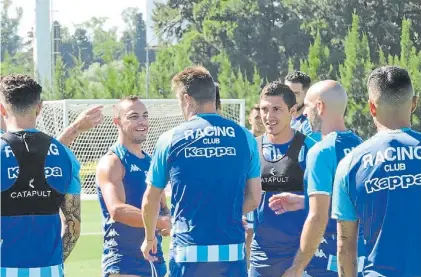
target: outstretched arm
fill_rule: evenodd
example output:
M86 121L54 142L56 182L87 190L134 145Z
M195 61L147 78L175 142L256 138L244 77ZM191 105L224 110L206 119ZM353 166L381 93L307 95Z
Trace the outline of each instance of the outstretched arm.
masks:
M111 218L115 221L117 221L132 227L144 227L142 216L142 211L141 209L125 203L126 202L124 186L123 186L122 182L124 175L124 168L117 156L114 154L110 154L101 159L97 167L96 177L104 199L106 206ZM158 223L158 228L168 228L168 219L161 218Z
M73 141L82 133L88 130L97 126L103 122L103 117L102 110L103 106L100 105L86 110L81 113L72 124L65 129L60 135L57 139L59 141L66 146L70 146Z

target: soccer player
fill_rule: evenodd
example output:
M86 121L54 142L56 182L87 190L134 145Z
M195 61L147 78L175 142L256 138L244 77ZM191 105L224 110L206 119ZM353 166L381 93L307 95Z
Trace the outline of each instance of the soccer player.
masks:
M265 130L260 113L260 109L259 104L255 104L251 109L250 111L248 120L251 127L251 131L255 137L262 136L260 135L264 134Z
M80 166L71 151L55 139L35 129L36 119L40 112L42 106L41 97L42 87L28 76L15 74L3 77L0 81L0 111L5 120L8 131L1 138L1 270L1 276L63 276L63 264L73 249L80 235L80 181L79 174ZM60 209L64 217L64 231L62 236L62 225L59 213Z
M343 159L338 166L333 190L332 215L338 222L338 256L339 276L356 276L357 266L356 260L358 227L360 223L366 240L367 256L363 271L364 276L421 276L421 145L421 134L411 129L410 117L416 106L417 98L414 93L408 72L404 69L394 66L386 66L375 69L368 77L369 109L377 129L377 134L361 144Z
M103 264L103 277L139 276L146 277L154 276L149 262L144 259L140 250L145 234L141 206L142 198L146 188L145 178L151 162L150 156L142 150L142 144L146 139L149 127L148 112L145 106L137 96L129 96L120 100L115 106L113 121L118 130L118 140L98 163L96 176L98 196L103 217L104 239L102 260ZM163 256L161 245L162 237L158 234L158 243L157 260L154 264L159 277L166 276L166 266ZM170 229L170 216L159 216L157 228L163 230ZM165 192L161 197L165 198Z
M67 146L70 146L73 141L82 133L87 131L92 128L94 128L103 122L103 116L102 112L103 106L99 105L100 106L95 106L84 111L76 118L74 122L67 127L60 135L57 139L58 141ZM0 116L0 134L3 134L7 130L6 125L2 116Z
M264 277L280 276L292 265L292 260L299 245L301 231L306 215L303 210L277 215L268 207L269 199L278 193L287 192L303 195L303 176L306 165L305 161L308 150L314 145L315 141L290 127L292 112L296 103L295 95L290 88L277 80L263 87L260 98L260 113L266 131L264 135L257 138L258 142L261 162L261 176L263 193L259 207L254 212L254 234L251 246L249 277L265 276Z
M328 80L317 83L310 87L304 100L305 106L304 113L308 118L313 131L322 132L323 140L311 148L307 156L307 166L304 177L305 186L308 197L307 201L309 212L301 236L301 243L292 265L283 276L302 276L307 266L312 261L307 271L310 276L333 277L338 276L336 262L336 220L329 220L329 216L334 177L338 163L345 155L362 142L361 138L346 127L344 118L347 102L347 94L341 85L337 81ZM276 203L283 201L279 195L271 198L269 206L279 213L279 208L287 211L288 207L279 206L276 210ZM360 250L364 250L363 240L361 240ZM365 257L360 257L361 266Z
M172 213L173 219L172 240L170 254L170 277L186 277L207 276L218 277L247 276L245 253L245 230L242 220L242 215L256 208L261 198L260 169L256 140L250 132L233 121L222 117L216 113L215 100L215 85L212 77L206 69L200 66L186 68L172 78L172 88L179 100L186 122L164 133L158 140L147 179L148 186L143 199L143 218L146 231L146 237L141 249L146 258L154 260L148 253L156 253L156 239L154 233L160 198L163 189L169 179L172 187Z
M300 71L296 71L287 75L284 82L295 94L296 98L297 105L292 114L291 127L301 132L307 136L311 137L314 141L321 141L321 132L313 132L310 125L307 117L303 114L304 108L304 100L311 83L311 79L308 75Z

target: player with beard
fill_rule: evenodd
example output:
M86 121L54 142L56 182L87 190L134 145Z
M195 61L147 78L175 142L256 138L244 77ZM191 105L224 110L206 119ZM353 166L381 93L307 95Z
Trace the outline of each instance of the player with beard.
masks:
M367 242L367 257L363 271L363 276L389 276L398 277L421 276L421 144L421 133L411 129L411 115L415 110L418 99L414 92L408 72L404 69L394 66L386 66L375 69L368 78L369 109L377 129L377 134L358 146L339 163L335 179L332 204L332 217L338 220L338 257L339 277L355 276L357 271L356 250L359 225L363 229L364 237Z
M350 130L346 128L344 116L347 103L347 94L341 85L337 81L327 80L316 83L309 89L304 101L305 105L304 114L308 117L312 130L321 132L324 138L310 150L307 156L307 166L304 177L304 182L306 190L306 200L304 205L304 197L285 193L271 197L269 206L277 213L289 212L299 207L297 203L302 202L301 209L306 204L309 212L302 231L300 246L291 266L283 276L288 277L301 276L308 265L307 273L312 276L329 277L337 277L336 254L337 236L335 219L329 220L331 197L337 165L347 153L362 142L361 138ZM364 243L362 239L359 246L360 254L360 269L362 269L364 258Z
M142 198L146 188L145 178L151 162L150 156L141 149L146 138L149 127L148 112L145 106L137 96L129 96L120 100L115 106L113 121L118 130L118 140L98 163L96 176L98 196L103 217L104 238L102 262L103 266L103 277L110 277L136 276L151 277L155 268L159 277L166 276L166 266L161 247L162 236L157 235L158 242L157 260L152 267L148 261L144 259L140 250L145 234L141 211ZM165 215L158 218L157 228L164 231L170 229L170 217ZM165 198L165 192L160 196Z
M265 134L257 138L260 153L262 186L262 199L259 206L254 212L254 234L251 246L249 277L279 277L291 266L296 250L299 246L299 242L301 231L306 215L304 210L276 215L268 206L270 197L279 193L288 192L303 195L303 176L306 165L306 158L308 150L314 145L315 141L292 128L290 124L292 113L296 104L295 96L289 87L279 82L273 82L263 88L260 98L260 114L266 130Z
M304 108L304 100L311 83L311 79L308 75L300 71L296 71L287 75L284 82L294 93L296 97L297 106L296 107L292 114L291 127L301 132L305 135L310 137L316 141L321 141L321 133L316 131L312 130L307 117L303 114Z

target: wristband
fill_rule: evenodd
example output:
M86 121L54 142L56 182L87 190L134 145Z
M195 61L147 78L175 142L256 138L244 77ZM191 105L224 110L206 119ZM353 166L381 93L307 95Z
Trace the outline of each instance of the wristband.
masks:
M147 242L151 242L155 240L157 238L155 237L151 240L147 239Z

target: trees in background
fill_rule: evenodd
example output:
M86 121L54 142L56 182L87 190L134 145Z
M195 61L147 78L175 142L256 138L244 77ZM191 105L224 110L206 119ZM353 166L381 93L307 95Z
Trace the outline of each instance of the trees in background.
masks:
M260 90L266 82L281 78L294 69L299 69L309 74L314 81L330 78L341 82L349 94L349 106L347 112L347 124L364 137L373 132L372 121L368 113L366 80L369 72L377 66L390 64L403 66L410 72L416 93L421 92L421 4L414 0L358 0L354 1L336 0L229 0L225 1L209 0L170 0L165 4L158 4L153 16L160 44L149 51L150 65L146 65L146 27L139 9L127 8L121 14L126 27L119 33L116 28L105 29L106 18L93 17L88 21L76 26L72 34L66 26L55 21L54 33L61 39L55 49L59 49L60 54L55 57L53 87L46 88L45 99L83 98L116 98L130 94L138 94L146 98L173 98L170 88L170 82L173 75L190 64L201 64L208 68L220 85L222 98L244 98L249 109L258 99ZM1 74L15 72L33 74L32 49L33 32L29 32L26 38L19 37L17 32L23 9L17 8L15 17L10 16L10 0L4 0L1 12ZM415 128L421 129L421 109L412 116Z

